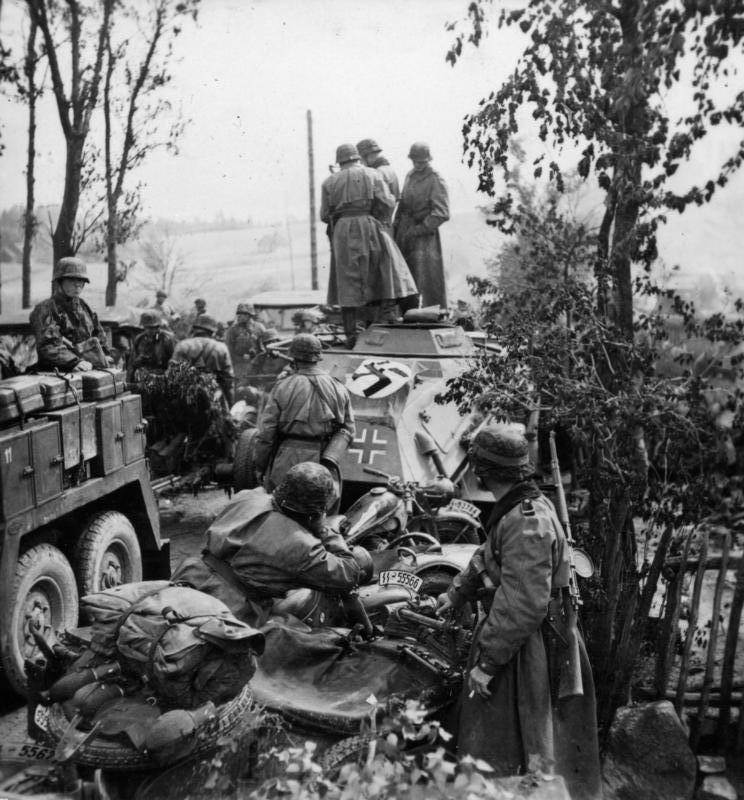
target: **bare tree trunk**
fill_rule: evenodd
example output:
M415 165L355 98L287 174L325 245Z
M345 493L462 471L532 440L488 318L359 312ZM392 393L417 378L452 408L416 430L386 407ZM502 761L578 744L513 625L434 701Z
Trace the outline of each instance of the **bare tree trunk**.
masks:
M31 253L33 240L36 234L37 222L35 215L35 146L36 124L36 105L37 91L35 81L35 73L37 60L36 55L35 44L38 27L32 15L31 19L25 64L25 72L27 80L29 112L26 179L26 207L24 217L24 235L22 259L22 308L29 308L31 304Z
M117 283L117 239L116 235L117 213L117 199L114 194L113 183L111 149L111 84L115 61L112 53L109 33L107 33L106 42L107 63L103 94L104 98L103 107L105 134L104 151L107 212L106 227L106 247L107 281L105 297L105 306L112 306L116 305Z

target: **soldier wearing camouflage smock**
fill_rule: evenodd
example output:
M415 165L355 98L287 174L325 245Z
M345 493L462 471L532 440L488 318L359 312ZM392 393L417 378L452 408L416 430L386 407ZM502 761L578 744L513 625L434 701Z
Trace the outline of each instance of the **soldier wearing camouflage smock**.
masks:
M162 317L155 311L146 311L141 314L140 323L144 330L134 340L130 366L133 380L141 380L146 374L155 373L163 374L174 352L176 343L175 336L168 330L162 328Z
M92 369L94 365L86 356L84 345L95 338L104 356L108 354L104 332L99 323L97 315L81 297L82 291L89 280L85 263L77 257L66 257L58 260L53 275L55 288L52 297L36 305L30 315L30 321L36 340L39 370L84 371ZM107 366L104 362L94 366Z
M475 631L459 710L458 753L487 761L499 776L524 773L534 756L541 760L542 769L553 767L566 781L572 799L587 800L601 797L594 685L589 662L568 594L570 561L566 537L553 505L535 485L526 438L520 426L501 424L484 427L475 435L469 450L470 466L496 502L487 525L487 538L439 602L441 611L482 600L487 615Z
M448 191L444 180L431 166L431 155L428 143L416 142L410 147L409 156L413 163L413 169L406 176L394 225L396 242L403 254L421 294L421 300L424 307L434 305L447 309L447 301L443 258L439 227L449 219L449 208Z
M311 461L318 462L332 436L341 430L349 442L354 438L354 421L349 392L344 385L332 377L317 364L321 359L321 342L311 334L297 334L290 344L289 353L295 364L295 372L278 380L269 395L260 418L254 441L254 462L259 480L263 478L267 491L272 491L281 481L291 467L300 462Z
M176 346L171 361L176 363L184 362L204 372L212 373L221 389L226 403L229 408L232 404L234 375L232 363L226 344L213 338L218 328L217 323L210 315L203 314L195 318L192 328L190 337L181 341Z

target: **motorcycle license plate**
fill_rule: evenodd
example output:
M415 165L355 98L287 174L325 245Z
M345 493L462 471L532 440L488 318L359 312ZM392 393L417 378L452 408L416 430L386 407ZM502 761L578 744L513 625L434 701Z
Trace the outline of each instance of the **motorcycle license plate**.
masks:
M394 570L380 572L378 581L380 586L399 586L408 589L413 593L418 593L423 583L423 579L416 575L410 572Z

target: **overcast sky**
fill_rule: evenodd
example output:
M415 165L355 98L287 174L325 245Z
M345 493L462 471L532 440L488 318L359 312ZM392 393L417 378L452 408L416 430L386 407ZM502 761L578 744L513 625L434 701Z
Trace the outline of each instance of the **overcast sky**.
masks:
M176 45L182 60L173 74L173 99L192 121L181 140L181 156L153 155L139 173L147 185L144 197L146 211L154 216L211 218L217 213L264 222L308 216L307 110L313 111L316 197L339 143L376 137L402 179L408 169L407 150L415 139L430 142L435 167L448 182L453 210L469 210L487 201L476 193L476 175L462 163L462 119L513 69L524 42L517 30L492 31L480 48L467 47L454 69L444 59L453 37L444 24L464 17L468 0L203 0L197 27L187 24ZM744 243L744 230L739 222L744 195L744 175L739 174L710 206L672 217L660 240L666 264L681 263L689 275L738 272ZM24 201L25 184L26 111L21 105L0 97L5 153L0 159L0 207ZM37 203L60 203L64 167L62 141L55 109L48 96L40 113L37 173ZM741 135L741 131L718 131L677 175L681 182L705 179ZM5 37L21 41L25 15L23 0L4 0L2 24Z
M444 29L447 22L462 18L468 6L464 0L370 0L366 3L337 0L203 0L198 27L187 25L176 46L182 58L174 77L175 98L192 122L181 141L181 156L154 155L142 172L147 182L146 205L153 214L174 217L211 216L221 209L226 215L268 220L286 215L308 216L307 110L313 114L316 185L326 176L338 143L376 137L402 178L409 167L408 148L415 139L430 142L435 166L449 183L454 208L472 208L477 202L474 174L461 163L461 120L499 81L513 63L520 46L514 34L495 36L453 68L444 59L454 35ZM23 200L24 188L25 111L3 99L5 155L0 161L3 202ZM51 103L45 103L39 128L38 201L58 203L64 165L61 155L59 124ZM21 29L21 0L5 1L3 27L6 33Z

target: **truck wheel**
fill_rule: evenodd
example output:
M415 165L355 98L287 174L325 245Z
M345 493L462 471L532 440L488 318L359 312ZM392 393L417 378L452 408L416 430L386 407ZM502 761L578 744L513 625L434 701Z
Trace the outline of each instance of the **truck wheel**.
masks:
M125 515L115 510L96 513L87 524L77 544L75 555L75 571L81 596L111 588L125 583L142 581L142 565L141 552L135 531L131 523Z
M53 641L55 632L76 626L78 621L78 595L73 570L62 552L51 544L40 544L29 549L18 559L11 594L9 637L3 645L0 655L7 679L13 689L24 696L26 692L25 660L41 654L32 634L32 626L48 641Z
M253 458L253 440L256 433L256 428L242 430L236 444L233 468L233 483L236 490L252 489L258 486Z

